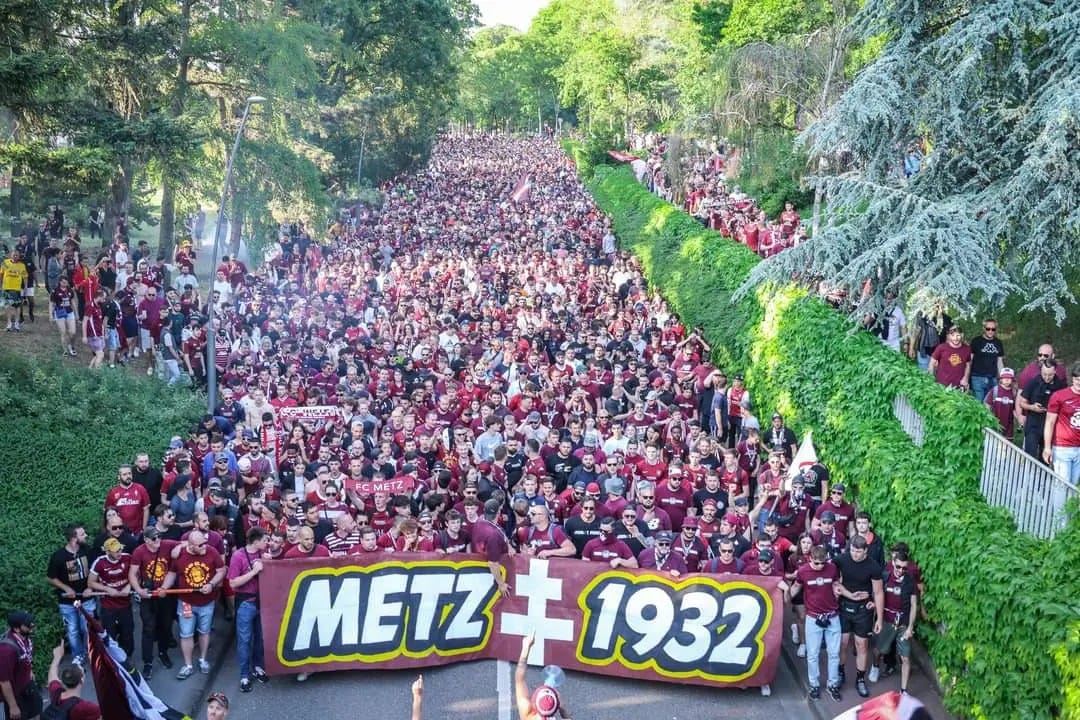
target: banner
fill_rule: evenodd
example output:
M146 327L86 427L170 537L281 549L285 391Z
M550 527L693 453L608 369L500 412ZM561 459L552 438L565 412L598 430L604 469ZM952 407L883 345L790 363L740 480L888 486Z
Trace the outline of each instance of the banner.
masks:
M338 406L323 405L325 406L308 406L282 407L277 410L277 416L280 421L288 420L315 421L337 418L341 415Z
M754 687L773 681L780 652L783 611L776 579L730 575L689 575L677 579L650 571L617 569L572 559L540 560L523 556L506 556L500 565L512 589L510 598L499 595L485 560L471 555L411 554L269 561L260 576L261 613L268 673L277 674L360 668L416 668L477 659L517 660L523 636L534 630L537 638L528 662L533 665L557 664L563 668L638 679L717 686Z
M369 480L359 481L346 480L345 485L347 489L353 490L360 495L371 495L377 492L383 492L389 495L410 494L415 487L415 480L410 476L392 478L380 481L373 481Z

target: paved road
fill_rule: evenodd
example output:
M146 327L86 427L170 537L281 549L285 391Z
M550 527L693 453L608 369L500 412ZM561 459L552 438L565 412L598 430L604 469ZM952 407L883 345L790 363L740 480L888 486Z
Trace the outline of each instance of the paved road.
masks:
M762 698L757 690L722 690L617 679L569 672L563 696L574 717L595 720L699 720L726 717L760 720L783 718L793 720L813 719L805 699L783 661L770 698ZM257 685L251 694L239 694L235 656L230 652L212 688L224 690L232 701L232 718L313 718L332 720L375 715L387 718L408 718L410 710L410 686L416 675L414 671L357 671L314 674L303 684L290 677L275 677L266 685ZM504 687L511 688L511 666L507 663L480 661L425 670L425 720L460 718L485 718L505 720L515 716L500 713L498 672L504 672ZM540 684L540 670L530 670L530 687Z

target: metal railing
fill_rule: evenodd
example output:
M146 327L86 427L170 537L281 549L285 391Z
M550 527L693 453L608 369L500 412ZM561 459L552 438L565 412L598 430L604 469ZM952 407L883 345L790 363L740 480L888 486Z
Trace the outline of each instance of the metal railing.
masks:
M924 443L924 421L921 415L917 412L904 395L899 394L894 397L893 406L893 411L902 428L909 436L917 447L922 447Z
M984 427L984 449L980 483L981 491L989 504L1007 509L1011 512L1018 529L1039 538L1050 539L1068 522L1064 512L1065 502L1078 494L1078 489L1041 462L992 429Z

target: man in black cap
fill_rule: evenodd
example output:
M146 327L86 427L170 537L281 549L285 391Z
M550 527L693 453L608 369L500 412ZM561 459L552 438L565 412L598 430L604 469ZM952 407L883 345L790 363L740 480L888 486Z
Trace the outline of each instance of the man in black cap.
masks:
M33 650L31 637L34 627L34 617L28 612L15 610L8 614L9 631L0 638L0 697L9 720L34 720L42 710L41 697L32 675L32 656Z
M639 567L643 569L653 569L659 571L666 571L674 577L678 577L687 573L687 567L682 555L672 551L674 536L672 532L665 530L661 530L655 534L655 544L642 551L638 558Z
M207 720L226 720L229 713L229 699L224 693L217 691L209 695L207 699Z

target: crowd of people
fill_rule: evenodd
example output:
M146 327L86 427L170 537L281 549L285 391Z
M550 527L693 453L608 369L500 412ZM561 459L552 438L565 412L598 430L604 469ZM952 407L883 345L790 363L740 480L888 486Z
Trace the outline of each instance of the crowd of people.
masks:
M770 220L765 211L758 207L755 200L730 183L738 164L738 151L725 140L715 140L705 145L693 140L680 140L680 148L688 151L680 153L679 177L671 178L665 160L672 138L651 133L634 137L634 149L648 151L647 159L636 164L635 174L651 191L670 202L680 203L685 211L697 218L707 227L741 243L763 258L767 258L804 241L808 236L800 216L791 202L787 202L779 217Z
M186 248L170 264L182 274L168 283L157 270L166 260L129 259L121 238L104 252L106 262L135 268L130 280L84 297L86 314L126 293L140 298L136 327L116 351L132 363L139 352L204 384L208 362L216 364L219 402L193 428L172 438L160 464L143 451L121 468L105 500L100 529L68 525L46 570L64 622L72 668L86 663L86 625L74 605L91 610L149 680L163 666L181 679L209 671L216 612L235 622L241 693L267 682L259 617L260 572L279 558L481 551L492 561L504 553L566 558L670 574L709 573L780 577L794 617L790 635L809 668L811 697L820 697L820 648L827 648L826 691L839 699L854 644L855 690L864 698L880 674L900 669L905 690L922 580L905 544L886 545L821 463L791 470L798 440L781 415L756 406L737 368L715 367L700 328L686 328L645 280L635 258L616 250L611 223L588 196L572 165L551 139L472 136L441 138L426 168L387 185L382 207L358 206L318 237L298 222L284 227L275 261L253 270L225 258L210 282L188 277L195 266ZM0 682L10 717L17 719L22 654L0 642ZM403 494L363 493L368 481L402 480ZM509 199L528 167L532 194L520 203ZM330 406L337 412L306 415L285 409ZM206 357L206 333L217 332L216 355ZM32 623L12 626L12 638L29 637ZM512 589L493 566L495 581L504 594Z

